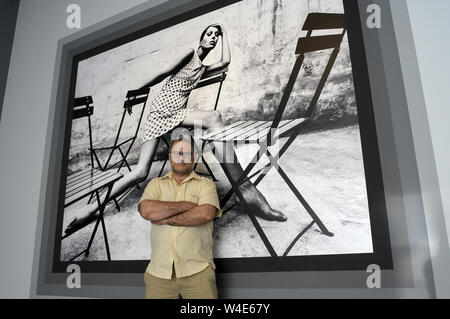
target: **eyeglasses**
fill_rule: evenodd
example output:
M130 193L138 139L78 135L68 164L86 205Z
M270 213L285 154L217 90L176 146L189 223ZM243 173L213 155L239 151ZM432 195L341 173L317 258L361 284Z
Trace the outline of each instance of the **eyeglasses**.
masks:
M171 151L170 153L172 157L177 158L183 157L185 159L190 159L193 153L191 152L183 152L175 151Z

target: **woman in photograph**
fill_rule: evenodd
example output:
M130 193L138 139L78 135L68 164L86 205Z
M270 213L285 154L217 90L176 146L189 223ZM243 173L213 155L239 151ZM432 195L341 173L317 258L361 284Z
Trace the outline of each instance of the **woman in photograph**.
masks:
M138 183L146 180L154 158L160 136L178 126L191 126L201 121L202 127L210 132L224 127L219 111L207 110L195 110L186 108L190 92L196 87L202 75L208 76L218 73L230 64L231 56L226 31L222 25L214 24L209 26L202 32L197 50L190 49L184 53L164 70L155 75L141 87L152 87L167 78L168 79L152 102L150 111L143 129L143 138L137 167L115 183L109 198L114 198ZM250 208L255 215L267 220L286 221L287 217L279 211L272 209L265 198L248 179L239 187ZM98 211L98 203L91 203L81 209L65 230L66 233L71 233L92 221ZM220 38L222 43L221 61L210 65L203 65L202 61L216 46ZM234 154L233 143L225 143L225 149L222 143L215 143L216 156L221 159L224 151L228 154ZM235 181L241 176L243 170L240 164L236 163L225 163Z

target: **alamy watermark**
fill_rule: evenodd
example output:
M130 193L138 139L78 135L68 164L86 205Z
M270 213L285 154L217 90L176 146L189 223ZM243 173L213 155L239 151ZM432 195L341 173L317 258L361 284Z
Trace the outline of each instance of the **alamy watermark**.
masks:
M366 12L371 14L367 17L366 23L368 28L371 29L375 29L373 28L380 29L381 27L381 7L377 4L370 4L367 8Z
M66 286L70 289L77 288L81 288L81 269L79 265L75 264L71 264L67 266L66 272L70 273L67 278L66 281Z
M193 138L195 145L195 161L198 161L205 152L212 152L219 163L232 164L237 164L239 162L235 153L235 149L240 149L239 153L243 158L250 159L249 163L257 163L262 157L266 156L271 162L270 166L264 168L263 173L272 167L278 168L279 152L280 152L279 129L273 128L258 129L258 127L251 127L239 129L234 128L228 129L218 128L208 133L204 133L205 126L203 126L204 121L198 120L194 122L194 128L193 132L188 133L186 129L176 129L171 132L171 141L182 139L188 139ZM240 147L249 144L253 144L258 146L256 153L254 147ZM202 138L210 134L211 138L206 140L204 144Z
M370 273L366 280L366 284L368 288L381 288L381 270L379 265L375 264L372 264L367 266L366 272Z
M69 13L69 14L66 20L66 24L69 29L77 28L77 29L81 28L81 9L79 5L75 4L69 4L66 9L66 12Z

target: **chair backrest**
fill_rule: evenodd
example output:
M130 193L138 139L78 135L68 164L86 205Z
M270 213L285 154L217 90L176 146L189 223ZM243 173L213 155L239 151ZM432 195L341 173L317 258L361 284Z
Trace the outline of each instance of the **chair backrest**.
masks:
M203 76L202 77L195 89L196 89L209 85L217 83L222 82L225 80L228 70L228 67L227 67L223 69L218 73L213 73L208 75L207 77Z
M345 19L345 15L341 14L325 13L310 13L307 18L302 30L308 32L306 36L298 39L297 46L295 53L298 54L335 48L340 46L343 37L346 30ZM316 30L331 30L334 29L343 29L342 33L338 34L315 36L311 36L312 32Z
M138 123L136 124L136 128L134 134L134 138L138 134L146 104L150 90L148 86L140 89L135 90L131 90L127 92L123 107L124 108L121 120L118 131L116 136L115 143L116 144L120 136L122 128L128 109L132 109L139 105L141 106L141 110L140 110Z
M219 83L219 86L216 98L214 109L215 111L217 108L219 99L223 82L226 78L228 70L228 66L224 67L226 68L222 68L205 75L205 72L202 76L196 87L192 90L194 90L218 83ZM170 140L170 135L172 130L164 134L163 140L169 148L168 140ZM187 128L192 131L194 129L194 125Z
M346 31L345 14L316 13L309 13L301 30L307 31L307 35L298 39L295 53L298 55L287 85L285 89L279 106L275 114L271 127L273 129L277 128L281 119L303 62L305 53L329 49L333 49L326 67L320 80L314 95L303 117L307 119L311 116L315 109L319 98L330 73L337 56L339 52L341 43ZM312 36L312 32L316 30L330 30L333 29L342 29L342 33L329 35ZM270 144L270 135L273 130L269 130L267 138Z
M90 150L91 150L93 146L92 137L92 129L90 116L93 115L94 109L92 96L86 96L82 97L74 98L72 120L79 119L87 116L88 120L89 138ZM91 169L95 168L94 167L93 155L91 151L90 153L91 157Z
M84 117L90 117L93 113L94 108L92 104L93 103L92 96L86 96L82 97L79 97L74 99L73 110L73 114L72 119L76 119Z
M197 86L193 90L198 89L206 86L214 84L219 83L219 86L216 98L214 109L215 111L217 108L223 82L226 78L226 77L228 70L228 66L224 68L217 71L213 73L208 74L208 76L204 77L203 75Z

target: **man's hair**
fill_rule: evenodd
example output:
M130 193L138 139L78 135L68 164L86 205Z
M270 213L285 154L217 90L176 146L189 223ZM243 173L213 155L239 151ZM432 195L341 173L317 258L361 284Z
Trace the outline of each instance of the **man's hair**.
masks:
M193 138L188 129L182 128L177 128L171 132L171 141L169 149L169 153L171 151L175 143L182 140L187 141L191 144L192 153L196 153L196 147L195 142Z

